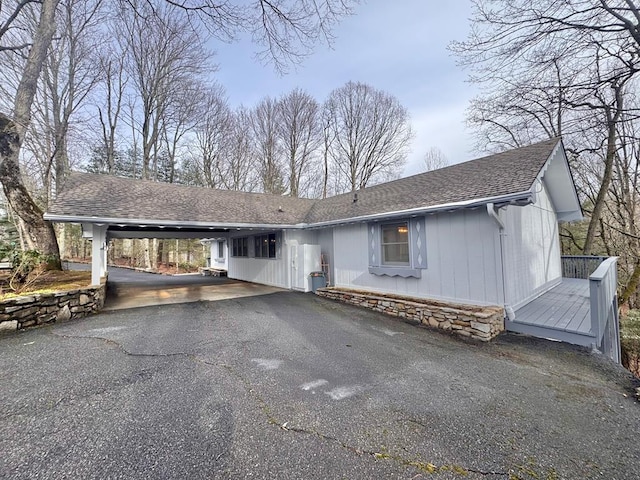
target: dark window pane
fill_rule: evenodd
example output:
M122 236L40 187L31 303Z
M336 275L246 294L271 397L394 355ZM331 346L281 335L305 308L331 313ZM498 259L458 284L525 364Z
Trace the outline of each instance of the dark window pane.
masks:
M275 258L276 256L276 235L274 234L269 234L268 239L268 257L271 258Z

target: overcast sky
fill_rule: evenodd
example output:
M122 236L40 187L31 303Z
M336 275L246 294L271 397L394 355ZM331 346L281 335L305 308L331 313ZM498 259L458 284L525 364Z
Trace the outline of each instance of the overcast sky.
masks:
M243 105L250 107L266 95L277 97L299 86L321 102L325 100L332 89L340 87L350 80L363 82L394 95L409 111L415 136L403 176L420 173L423 154L431 147L438 147L453 164L479 156L472 149L472 140L464 124L465 110L474 93L473 87L466 83L466 73L455 65L455 60L446 49L451 40L465 40L469 28L470 4L469 0L399 0L364 0L356 9L354 15L343 20L335 31L336 38L332 49L320 45L313 55L285 76L274 73L274 67L261 65L254 58L255 47L245 40L231 45L216 43L217 78L226 89L231 106Z

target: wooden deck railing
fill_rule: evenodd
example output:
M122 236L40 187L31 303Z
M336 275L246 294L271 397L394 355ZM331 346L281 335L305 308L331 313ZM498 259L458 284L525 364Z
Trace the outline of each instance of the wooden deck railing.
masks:
M592 273L594 273L602 262L609 258L605 256L595 256L578 255L574 256L561 256L562 268L562 277L567 278L588 279Z
M589 277L590 289L590 302L591 330L596 338L596 347L604 354L608 356L616 363L620 363L620 340L617 295L617 257L604 257L605 259Z

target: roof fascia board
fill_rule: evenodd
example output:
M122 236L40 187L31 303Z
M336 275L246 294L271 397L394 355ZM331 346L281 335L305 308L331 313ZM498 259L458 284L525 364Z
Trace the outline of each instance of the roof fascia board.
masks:
M562 139L560 139L549 156L549 157L541 169L534 182L538 181L542 183L544 175L552 162L556 155L560 155L568 176L571 183L573 197L577 206L578 206L579 216L575 216L573 217L575 221L579 221L583 220L583 216L582 207L577 193L577 189L575 185L575 180L574 180L563 143Z
M351 223L355 223L367 221L373 221L410 215L429 214L483 206L489 203L499 204L508 203L518 200L530 201L534 198L531 190L526 191L502 196L489 197L461 202L455 202L427 207L419 207L411 209L352 217L348 218L316 223L308 224L308 228L316 228Z
M71 223L78 223L105 224L123 226L151 226L156 227L169 226L187 228L210 228L247 229L251 228L258 229L298 229L305 228L306 224L264 224L230 223L198 222L182 221L160 220L136 219L130 219L110 217L91 217L67 215L58 215L45 213L44 219L52 222Z

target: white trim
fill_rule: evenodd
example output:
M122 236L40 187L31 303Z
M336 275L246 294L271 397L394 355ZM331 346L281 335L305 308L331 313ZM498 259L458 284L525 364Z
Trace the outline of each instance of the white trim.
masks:
M410 215L415 215L435 213L442 211L451 211L464 208L469 208L478 207L487 203L506 203L518 200L530 201L533 195L530 189L519 193L500 196L490 197L458 202L455 202L426 207L420 207L390 212L366 215L309 224L305 224L310 228L315 228L334 225L339 225L385 219Z
M152 226L157 227L164 227L168 226L172 227L193 228L226 229L280 229L282 228L295 229L305 228L306 224L298 224L294 225L284 224L260 224L238 223L205 222L191 221L167 220L132 219L113 217L92 217L68 215L58 215L45 213L43 219L54 222L105 224L110 224L123 227L127 226L144 227Z

